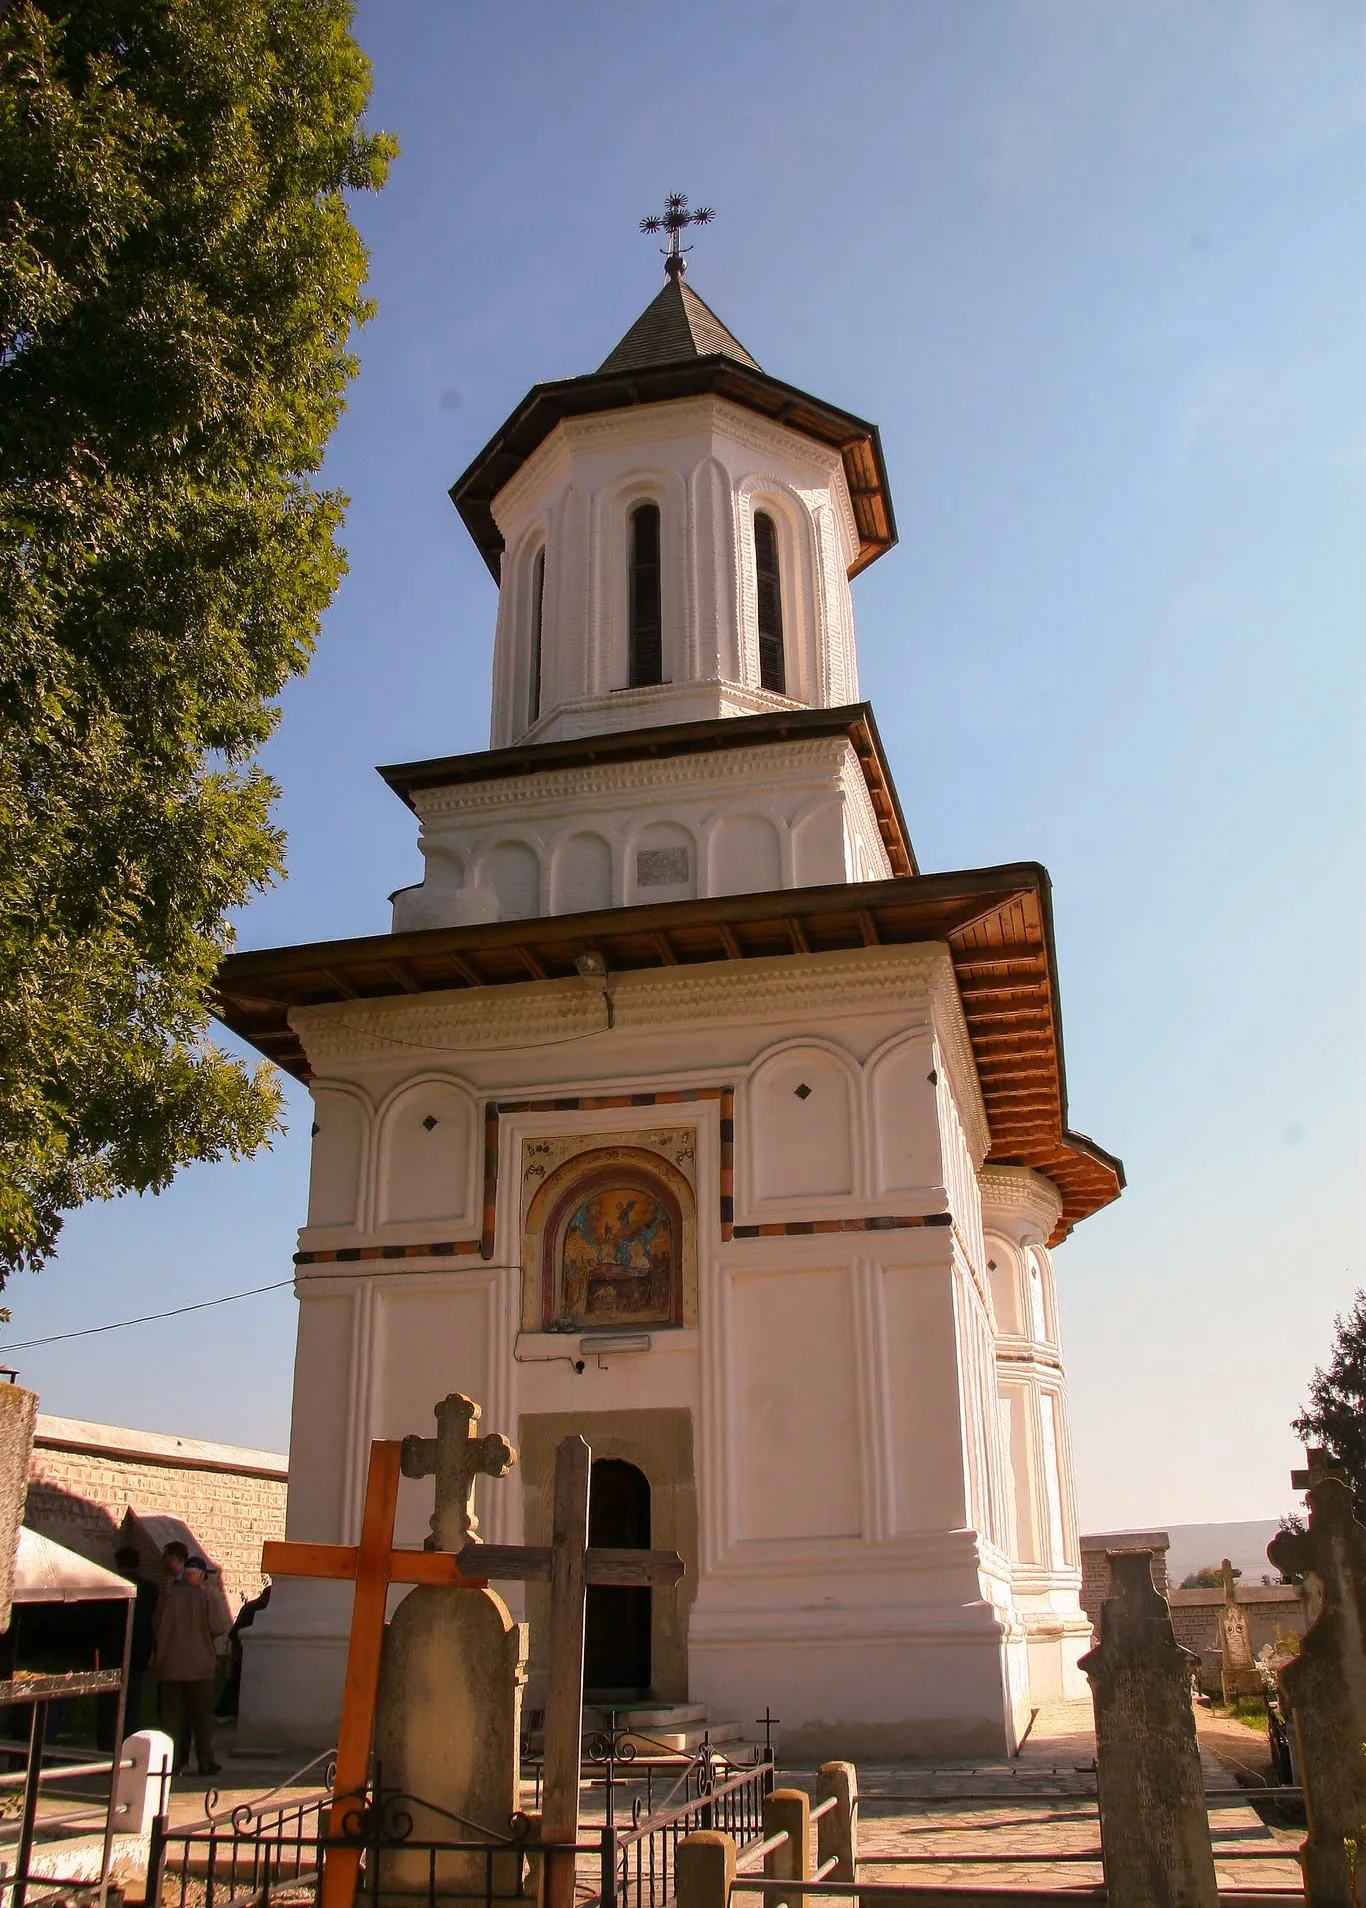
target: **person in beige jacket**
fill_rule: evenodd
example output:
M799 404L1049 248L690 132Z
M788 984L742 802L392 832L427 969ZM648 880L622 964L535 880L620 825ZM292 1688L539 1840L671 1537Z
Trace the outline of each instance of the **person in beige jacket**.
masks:
M205 1587L206 1567L203 1559L191 1556L160 1598L153 1619L154 1646L150 1669L158 1684L158 1709L162 1728L176 1743L175 1771L182 1774L188 1765L189 1739L192 1733L199 1775L217 1774L222 1766L214 1758L212 1731L212 1702L217 1659L213 1604Z

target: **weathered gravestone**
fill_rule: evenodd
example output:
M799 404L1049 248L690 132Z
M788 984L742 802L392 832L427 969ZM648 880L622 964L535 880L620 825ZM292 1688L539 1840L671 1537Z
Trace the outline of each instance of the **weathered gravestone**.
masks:
M1224 1703L1229 1704L1242 1697L1261 1696L1261 1684L1252 1649L1247 1614L1236 1602L1236 1580L1230 1559L1223 1559L1221 1566L1225 1600L1219 1611L1218 1627L1221 1655L1221 1686Z
M1300 1851L1309 1908L1342 1908L1366 1902L1366 1529L1354 1518L1351 1488L1321 1450L1310 1450L1307 1470L1292 1472L1292 1484L1308 1494L1309 1519L1307 1532L1281 1531L1268 1547L1268 1557L1284 1576L1304 1578L1311 1611L1318 1605L1316 1617L1301 1641L1299 1655L1279 1672L1282 1692L1291 1713L1304 1789L1308 1836Z
M1105 1881L1110 1908L1217 1908L1218 1894L1191 1699L1193 1656L1175 1643L1167 1602L1153 1588L1150 1551L1110 1552L1111 1593L1101 1608L1101 1642L1079 1663L1091 1682L1097 1734L1097 1779Z
M8 1629L11 1619L14 1568L19 1537L25 1511L28 1476L38 1401L37 1394L12 1383L0 1383L0 1630Z
M385 1633L375 1730L375 1759L381 1794L399 1798L387 1804L390 1817L410 1820L413 1841L506 1841L520 1805L519 1737L527 1646L527 1626L514 1622L501 1598L491 1590L423 1585L410 1592L398 1606ZM457 1553L478 1542L473 1502L477 1476L505 1477L517 1454L502 1435L477 1436L480 1407L456 1393L436 1406L437 1436L404 1438L402 1472L410 1478L435 1477L435 1509L425 1549ZM431 1879L437 1900L483 1896L490 1879L486 1856L473 1853L443 1853L430 1869L428 1851L397 1846L383 1851L381 1884L384 1898L427 1897ZM517 1893L519 1854L493 1857L492 1893L506 1898Z

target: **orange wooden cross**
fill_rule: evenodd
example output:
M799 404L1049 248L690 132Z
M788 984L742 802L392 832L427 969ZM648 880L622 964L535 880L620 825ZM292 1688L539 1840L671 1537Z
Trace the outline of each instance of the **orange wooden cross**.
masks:
M348 1647L332 1800L325 1849L320 1908L352 1908L359 1874L360 1848L335 1845L334 1838L342 1835L347 1809L359 1809L366 1787L377 1703L388 1586L393 1582L483 1588L488 1579L464 1576L452 1552L394 1549L393 1536L404 1444L377 1440L371 1444L360 1541L357 1546L270 1540L263 1547L262 1569L269 1574L355 1581L355 1596Z

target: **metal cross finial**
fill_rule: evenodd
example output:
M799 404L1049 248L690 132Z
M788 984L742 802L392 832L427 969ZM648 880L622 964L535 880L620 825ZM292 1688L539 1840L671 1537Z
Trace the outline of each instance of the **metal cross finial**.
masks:
M505 1476L517 1459L516 1451L501 1433L478 1437L476 1427L482 1411L475 1402L460 1394L451 1394L436 1406L437 1437L405 1436L401 1453L402 1475L413 1479L435 1476L435 1508L424 1549L459 1552L467 1542L479 1542L474 1505L475 1481L480 1473L497 1478Z
M687 196L679 192L667 195L665 213L661 215L650 215L640 221L640 230L646 233L669 232L669 244L664 254L666 261L666 273L671 277L681 275L686 269L684 252L693 248L681 246L681 233L691 225L704 225L715 220L715 211L706 205L689 212Z

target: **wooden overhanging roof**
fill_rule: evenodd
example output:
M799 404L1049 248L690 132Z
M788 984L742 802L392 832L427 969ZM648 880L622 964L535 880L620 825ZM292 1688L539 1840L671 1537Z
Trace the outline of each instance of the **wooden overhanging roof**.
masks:
M539 743L381 767L377 772L411 809L415 791L471 784L600 764L712 753L822 736L847 736L859 760L891 867L898 876L918 873L914 853L870 704L858 703L831 709L796 709L743 717L725 717Z
M307 1057L288 1020L291 1007L573 977L578 955L599 952L612 972L934 941L949 944L989 1121L989 1163L1028 1165L1052 1180L1063 1197L1063 1212L1052 1241L1117 1197L1125 1182L1121 1162L1069 1127L1048 875L1037 863L817 888L799 888L454 928L442 928L231 955L218 971L216 1012L223 1023L296 1078L309 1078Z
M717 395L840 451L861 544L848 573L854 576L896 543L897 536L883 452L877 427L722 353L675 363L609 371L536 385L450 489L450 496L494 578L499 581L503 539L492 513L493 500L563 419L702 395Z

